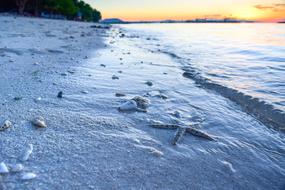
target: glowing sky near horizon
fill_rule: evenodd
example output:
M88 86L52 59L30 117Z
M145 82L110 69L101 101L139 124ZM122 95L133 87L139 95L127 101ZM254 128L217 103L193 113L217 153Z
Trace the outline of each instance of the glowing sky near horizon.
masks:
M198 0L128 0L83 0L91 5L102 12L103 18L120 18L127 21L142 20L155 20L174 19L181 20L199 18L218 18L231 17L241 19L248 19L264 21L268 21L285 20L285 0Z

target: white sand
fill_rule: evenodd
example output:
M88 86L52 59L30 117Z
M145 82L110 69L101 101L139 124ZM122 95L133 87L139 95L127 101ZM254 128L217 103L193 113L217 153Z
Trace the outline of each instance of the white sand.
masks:
M23 173L10 173L6 175L0 175L0 189L134 189L235 189L278 189L282 184L278 178L285 173L278 167L284 165L284 155L276 154L276 160L280 165L266 167L266 156L268 147L258 147L259 143L278 138L279 134L270 130L251 117L239 110L231 112L232 117L231 121L220 120L216 124L214 118L222 118L223 114L216 106L225 109L234 105L227 100L217 95L210 95L204 90L193 90L191 95L181 93L179 89L194 88L193 82L184 80L182 71L172 65L170 58L145 52L130 46L127 40L118 38L118 29L105 30L92 28L90 23L5 17L0 17L0 122L8 119L13 123L13 127L0 133L0 161L9 164L23 163L25 173L33 172L37 177L26 182L21 179ZM195 118L208 120L204 127L206 131L221 138L220 142L210 142L188 135L184 137L177 147L170 145L175 131L153 129L148 126L152 118L169 123L174 121L174 117L169 114L177 110L181 111L184 122ZM161 90L170 98L166 100L152 96L148 113L121 113L116 109L125 99L150 92L155 94L155 90ZM30 122L35 116L43 116L46 120L48 127L44 129L36 129ZM30 143L34 146L27 162L21 161ZM196 106L202 105L206 101L214 110L199 110ZM262 138L249 135L250 130L257 130L264 134ZM258 153L252 154L245 146L252 147L252 144L257 145ZM150 59L165 63L163 66L152 65ZM115 97L116 92L127 93L127 97ZM145 83L148 79L154 82L154 87L148 87ZM56 98L58 91L63 91L63 99ZM238 126L244 130L242 135L236 136L240 131L235 130ZM113 75L119 76L119 80L112 80ZM283 149L277 146L278 151L285 153ZM102 38L109 45L106 49ZM226 126L233 120L235 125ZM280 135L281 147L284 141ZM190 102L192 97L198 102ZM13 100L20 96L22 100ZM238 121L235 117L244 118ZM163 75L164 71L170 75ZM203 97L200 101L196 97ZM99 66L104 63L106 67Z

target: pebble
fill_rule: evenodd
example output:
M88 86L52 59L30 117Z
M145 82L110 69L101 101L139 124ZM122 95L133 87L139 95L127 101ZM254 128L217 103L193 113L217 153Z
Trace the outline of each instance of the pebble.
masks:
M149 86L153 86L153 83L151 81L148 81L144 83Z
M47 126L44 118L40 116L40 117L35 118L32 122L32 124L36 126L37 127L42 128L46 128Z
M141 96L137 96L131 99L134 100L136 103L138 108L145 110L149 107L150 103L150 101L148 99Z
M9 173L9 172L8 168L4 162L1 162L0 165L0 174L5 174Z
M104 64L100 64L101 67L106 67L106 65Z
M118 97L123 97L127 95L123 93L122 93L116 93L115 96Z
M88 94L90 92L86 91L81 91L82 94Z
M30 180L35 178L38 176L34 173L30 172L26 173L23 174L21 179L24 180Z
M17 101L24 99L21 97L14 97L14 100Z
M7 129L12 127L12 122L8 121L10 120L5 120L4 122L0 127L0 131L3 131Z
M118 76L114 75L112 77L113 80L118 80L120 78Z
M57 98L58 97L59 98L63 98L63 92L62 91L58 92Z

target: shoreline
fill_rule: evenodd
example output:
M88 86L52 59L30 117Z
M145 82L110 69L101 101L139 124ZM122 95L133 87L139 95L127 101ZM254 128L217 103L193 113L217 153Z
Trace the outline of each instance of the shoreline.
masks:
M234 103L221 96L197 87L194 81L183 78L184 72L171 57L146 50L123 29L115 26L110 29L92 28L93 23L69 22L59 20L0 17L0 22L5 24L0 34L0 67L2 71L0 80L1 94L0 121L8 119L13 123L13 127L0 132L0 163L4 162L8 165L20 163L24 165L23 172L18 173L0 174L0 189L190 189L230 189L234 188L243 189L277 189L285 185L279 179L285 174L280 168L284 163L284 135L270 129L251 116L245 113ZM155 122L178 125L200 123L199 129L216 137L218 141L209 141L187 134L181 140L178 145L174 146L170 143L175 135L175 130L157 129L149 126ZM139 110L124 112L117 109L137 96L146 98L149 102L146 112ZM41 115L46 120L47 128L39 129L32 125L30 121ZM21 180L24 172L34 172L38 177L28 181ZM31 143L33 150L28 160L23 162L22 158ZM63 98L57 97L59 91L63 92ZM268 165L268 160L272 160L274 164ZM272 141L275 146L267 143ZM208 109L204 109L206 104Z

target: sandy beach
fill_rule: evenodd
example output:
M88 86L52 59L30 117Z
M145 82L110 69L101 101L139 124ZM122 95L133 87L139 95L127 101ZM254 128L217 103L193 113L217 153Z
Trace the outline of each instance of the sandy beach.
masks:
M4 16L0 16L0 124L9 119L13 126L0 132L0 163L4 162L10 170L15 164L22 164L24 168L19 172L10 172L0 176L0 190L21 189L109 189L212 189L273 189L279 190L285 187L281 179L285 173L284 165L285 146L284 134L267 127L256 118L242 111L240 107L226 98L202 88L198 88L193 80L185 80L184 73L167 54L150 52L145 46L134 46L137 38L118 26L109 27L92 23ZM213 137L215 142L186 133L176 146L171 145L177 130L153 128L152 124L194 125L201 124L197 129ZM40 116L44 118L47 128L39 128L33 125L31 121ZM138 96L144 98L146 106L139 106L140 102L136 101L137 110L133 109L133 98ZM35 173L35 178L27 180L22 177L28 173ZM31 144L33 148L27 159L22 160L29 151ZM276 164L267 165L268 159ZM62 97L58 97L58 92L62 92ZM203 105L207 105L209 109L205 110Z

